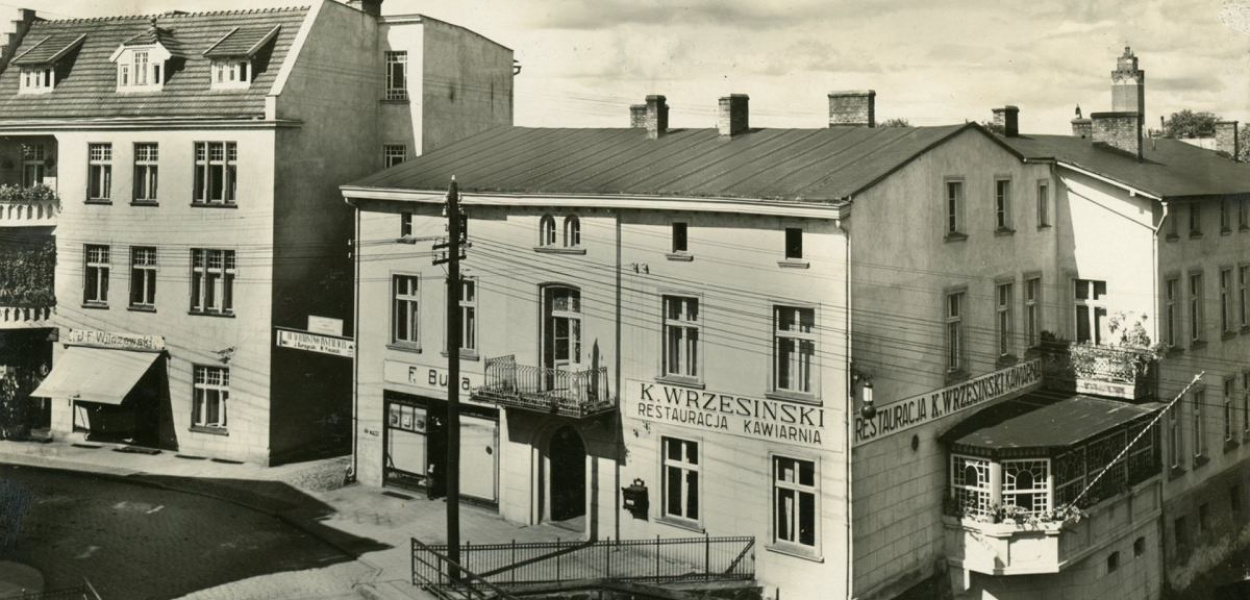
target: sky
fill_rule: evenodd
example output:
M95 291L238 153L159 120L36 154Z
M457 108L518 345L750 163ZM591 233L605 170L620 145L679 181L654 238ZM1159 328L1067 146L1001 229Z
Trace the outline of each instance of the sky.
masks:
M653 93L667 96L671 127L714 127L718 97L731 93L748 93L753 127L824 127L827 115L827 93L834 90L875 89L877 119L903 118L918 126L990 120L993 106L1018 105L1022 132L1067 134L1078 103L1085 113L1110 110L1110 72L1126 44L1132 47L1146 73L1147 125L1183 108L1213 112L1226 119L1250 122L1250 0L384 0L383 14L423 14L467 27L513 49L523 71L515 79L515 124L524 126L627 127L628 106ZM26 6L50 18L234 9L308 4L293 0L0 0L0 7Z

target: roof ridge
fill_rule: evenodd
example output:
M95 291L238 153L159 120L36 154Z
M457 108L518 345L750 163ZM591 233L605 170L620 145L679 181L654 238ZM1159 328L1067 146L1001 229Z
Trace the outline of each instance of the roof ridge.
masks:
M154 18L175 19L212 16L256 14L269 13L308 11L310 6L286 6L246 9L190 12L171 12L151 14L123 15L116 15L62 19L47 19L36 22L34 26L44 26L62 24L72 24L101 23L113 21L140 21L149 22Z

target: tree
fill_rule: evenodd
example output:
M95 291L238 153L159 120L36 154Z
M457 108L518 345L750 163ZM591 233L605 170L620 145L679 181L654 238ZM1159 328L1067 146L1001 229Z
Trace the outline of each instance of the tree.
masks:
M1169 119L1163 124L1166 137L1173 138L1202 138L1215 136L1215 123L1220 119L1216 115L1210 112L1195 112L1189 109L1184 109L1179 112L1173 113Z
M912 125L906 118L890 118L880 123L879 127L883 128L904 127L912 127Z
M1002 124L996 123L992 121L985 121L981 122L981 126L990 132L1002 135L1005 135L1005 128Z

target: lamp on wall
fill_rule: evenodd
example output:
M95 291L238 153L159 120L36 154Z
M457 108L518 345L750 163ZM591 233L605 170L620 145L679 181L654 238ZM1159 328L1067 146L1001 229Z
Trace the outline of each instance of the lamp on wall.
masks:
M873 395L873 386L872 381L866 379L863 384L861 393L862 395L862 403L861 414L866 419L871 419L875 417L876 411Z

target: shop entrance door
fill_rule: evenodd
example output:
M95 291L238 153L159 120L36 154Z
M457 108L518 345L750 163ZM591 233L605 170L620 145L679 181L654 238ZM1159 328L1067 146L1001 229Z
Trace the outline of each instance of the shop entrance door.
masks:
M555 432L549 444L549 463L550 467L549 488L551 501L550 508L550 520L555 521L565 521L585 516L586 493L585 489L586 479L586 454L584 445L580 437L571 427L565 426Z

